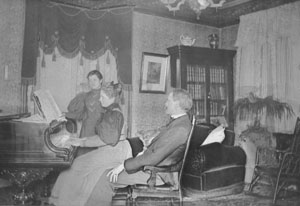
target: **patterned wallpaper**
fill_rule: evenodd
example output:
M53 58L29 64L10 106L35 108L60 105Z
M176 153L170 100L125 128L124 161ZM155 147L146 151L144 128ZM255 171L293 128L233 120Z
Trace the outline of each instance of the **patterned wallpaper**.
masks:
M234 25L230 26L222 28L221 35L219 36L221 36L222 48L225 49L236 50L235 43L235 42L237 38L237 34L239 25Z
M21 89L20 85L21 79L21 67L22 53L24 25L25 7L25 1L21 0L2 0L0 3L0 34L1 38L0 45L0 108L5 112L19 112L21 105ZM8 69L7 78L5 78L5 67Z

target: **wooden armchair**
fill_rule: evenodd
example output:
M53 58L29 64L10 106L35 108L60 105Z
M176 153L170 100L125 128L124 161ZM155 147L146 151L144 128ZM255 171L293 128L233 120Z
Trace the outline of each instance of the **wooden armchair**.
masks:
M300 180L300 119L298 116L296 123L294 132L293 143L289 149L282 151L275 151L279 153L281 152L279 162L280 160L279 167L271 167L263 165L260 165L259 160L258 162L259 156L258 158L259 153L257 153L256 158L256 165L254 169L254 172L252 180L250 184L249 191L251 192L256 183L263 177L267 177L270 181L271 184L274 188L273 200L273 204L276 204L280 191L286 191L288 186L293 185L299 186Z
M160 200L171 199L172 203L175 200L179 201L180 205L182 205L182 199L181 180L183 168L185 162L191 139L195 123L195 119L193 116L192 121L192 127L188 137L184 155L182 160L176 164L169 166L165 167L145 166L143 170L148 171L152 174L151 175L148 181L148 185L134 185L130 188L132 188L132 193L131 195L133 203L135 206L137 198L143 198L143 200L153 199L154 198ZM156 181L157 173L168 173L173 176L176 181L176 183L172 185L166 184L160 186L156 186Z

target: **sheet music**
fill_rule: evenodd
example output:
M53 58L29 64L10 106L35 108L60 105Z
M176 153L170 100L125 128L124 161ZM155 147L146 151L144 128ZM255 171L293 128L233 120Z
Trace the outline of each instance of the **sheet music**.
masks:
M38 90L33 93L34 102L38 110L38 114L31 115L30 117L17 119L17 121L27 122L42 123L48 123L48 124L53 120L57 120L61 118L62 117L62 113L55 101L49 90Z
M53 120L59 119L62 115L62 113L55 101L49 90L36 90L33 95L38 109L41 116L49 123Z

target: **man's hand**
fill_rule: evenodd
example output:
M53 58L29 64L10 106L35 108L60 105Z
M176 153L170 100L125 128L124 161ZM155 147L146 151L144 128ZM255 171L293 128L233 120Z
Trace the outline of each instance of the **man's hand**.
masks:
M117 182L118 178L118 176L124 169L124 163L115 168L111 170L107 173L107 177L110 177L110 182L114 182L113 183Z

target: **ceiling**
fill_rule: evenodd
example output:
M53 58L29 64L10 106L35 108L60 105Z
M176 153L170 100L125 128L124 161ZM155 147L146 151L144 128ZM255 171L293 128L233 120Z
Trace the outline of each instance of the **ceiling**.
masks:
M221 8L208 8L202 11L198 20L195 13L189 6L187 2L188 0L182 5L178 11L174 12L167 9L164 4L162 4L160 0L50 0L50 1L67 5L83 8L94 10L115 9L113 8L131 7L135 10L143 13L166 17L190 22L200 24L221 28L227 26L233 25L239 23L239 16L265 9L271 8L291 2L300 1L300 0L226 0L226 1ZM220 0L213 0L215 3L219 3Z

